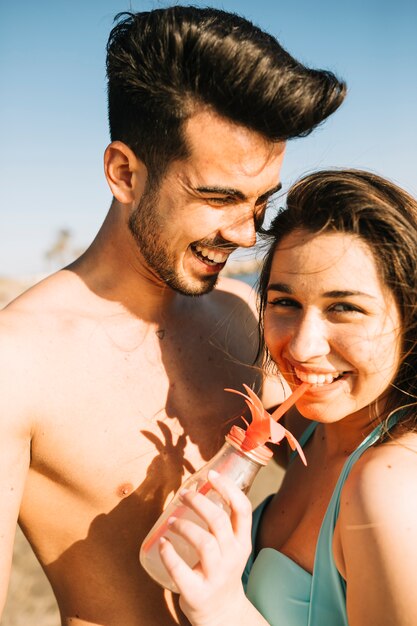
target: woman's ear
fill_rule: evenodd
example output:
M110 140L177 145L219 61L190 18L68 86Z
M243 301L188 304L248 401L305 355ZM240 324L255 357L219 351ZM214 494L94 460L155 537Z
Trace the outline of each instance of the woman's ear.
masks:
M145 187L147 176L147 170L144 164L133 152L127 145L120 141L113 141L106 149L104 155L104 167L105 175L112 193L116 200L123 204L135 203L142 194Z

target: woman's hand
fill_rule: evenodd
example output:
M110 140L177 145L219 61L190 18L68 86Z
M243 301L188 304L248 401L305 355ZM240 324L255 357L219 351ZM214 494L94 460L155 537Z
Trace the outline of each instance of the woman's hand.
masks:
M183 492L182 501L206 523L208 531L189 520L171 518L170 529L188 541L199 555L199 563L192 569L181 559L168 539L161 539L160 549L161 559L180 592L180 607L194 626L221 626L237 624L241 626L245 623L256 624L253 620L253 612L260 616L259 624L267 624L246 598L242 587L241 576L251 550L251 529L252 513L250 501L229 479L212 471L208 475L211 484L230 507L231 517L207 497L197 492ZM251 622L245 622L248 611L252 614Z

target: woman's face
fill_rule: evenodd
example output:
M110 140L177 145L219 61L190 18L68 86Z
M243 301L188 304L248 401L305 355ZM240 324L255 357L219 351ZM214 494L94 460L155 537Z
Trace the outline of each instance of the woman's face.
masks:
M399 311L393 296L380 280L372 251L366 242L353 235L333 232L316 235L299 230L285 237L275 251L269 280L264 322L266 344L280 371L292 387L305 380L314 384L298 401L297 408L307 418L327 423L335 422L347 416L369 420L368 405L384 394L398 370L401 338Z

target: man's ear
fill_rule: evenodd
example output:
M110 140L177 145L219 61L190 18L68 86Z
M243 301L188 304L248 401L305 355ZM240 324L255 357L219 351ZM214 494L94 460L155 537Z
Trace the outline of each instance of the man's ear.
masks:
M120 141L113 141L106 149L104 155L104 167L105 175L113 195L120 203L125 204L133 203L137 202L144 190L147 177L147 170L144 164L133 152L127 145Z

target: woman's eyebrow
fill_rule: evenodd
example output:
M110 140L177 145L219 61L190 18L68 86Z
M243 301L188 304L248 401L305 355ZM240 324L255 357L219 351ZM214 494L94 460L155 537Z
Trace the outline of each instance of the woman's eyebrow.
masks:
M288 285L284 283L270 283L267 288L268 291L278 291L290 294L294 294L292 288Z
M333 298L342 298L354 296L362 296L370 298L375 299L375 296L358 290L334 290L323 293L323 296Z
M370 298L375 300L376 297L368 293L357 290L332 290L323 293L322 296L328 298L343 298L355 296L362 296ZM287 284L283 283L270 283L267 288L268 291L277 291L289 294L294 294L294 290Z

